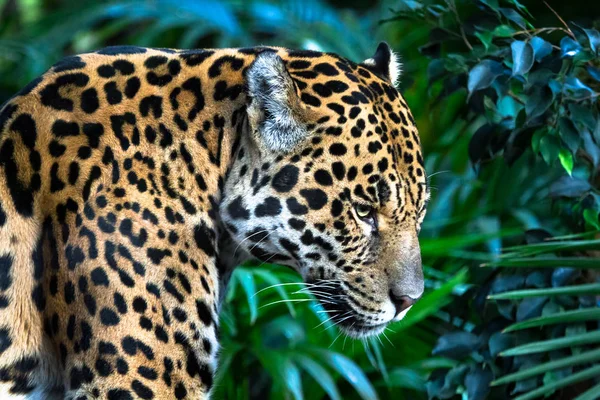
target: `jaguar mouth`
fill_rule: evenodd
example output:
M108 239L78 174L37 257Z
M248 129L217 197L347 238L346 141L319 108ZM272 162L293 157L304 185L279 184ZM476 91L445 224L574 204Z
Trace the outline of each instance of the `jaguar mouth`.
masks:
M360 339L379 335L384 332L388 324L389 323L384 323L369 325L361 323L357 323L348 325L342 323L338 325L343 332L347 335L355 339Z
M329 281L326 285L322 283L312 284L309 283L310 290L320 303L327 315L329 321L339 327L341 331L351 338L360 339L381 334L386 328L389 322L378 323L377 321L371 321L367 318L363 317L349 304L348 295L344 293L340 283Z

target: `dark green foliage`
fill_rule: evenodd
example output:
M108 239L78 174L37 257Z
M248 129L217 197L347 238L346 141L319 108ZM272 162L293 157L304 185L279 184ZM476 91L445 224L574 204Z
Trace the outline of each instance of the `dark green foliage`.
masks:
M363 11L340 14L325 2L317 0L286 0L274 3L268 1L168 0L74 1L70 0L58 1L24 0L0 1L0 103L66 55L91 51L108 45L129 44L150 47L193 48L228 47L245 47L268 44L298 48L310 46L336 51L350 58L358 60L371 56L377 41L372 35L357 35L356 32L372 32L380 14L382 6Z
M357 61L371 56L378 41L387 40L404 61L401 87L419 125L433 194L421 238L427 292L402 322L392 325L385 336L364 342L345 339L324 317L295 274L277 266L248 265L236 270L221 316L220 367L213 394L215 399L423 399L427 398L510 399L545 385L554 398L571 399L587 390L599 392L598 312L600 245L598 214L600 207L600 109L600 37L592 0L561 2L557 14L570 23L566 25L542 2L527 2L528 9L516 0L347 1L303 0L262 1L132 0L116 1L0 0L0 104L64 56L117 44L194 48L234 46L275 45L333 51Z
M496 191L493 201L486 203L492 210L510 194L518 198L529 188L549 207L544 209L529 201L520 205L526 209L505 211L530 214L514 215L527 230L509 241L520 245L502 248L502 255L462 254L463 258L478 259L486 270L466 294L469 308L451 310L451 315L473 323L441 336L432 352L460 361L454 368L434 371L426 385L430 397L446 399L466 392L469 399L500 398L528 399L553 394L561 398L573 398L589 389L588 396L598 391L593 378L599 377L600 355L588 351L600 345L600 315L598 305L600 256L599 250L600 172L600 73L600 34L595 28L565 23L556 15L556 27L536 28L527 9L517 1L465 1L456 3L452 0L435 4L410 1L392 20L428 21L432 28L429 42L419 49L430 59L428 67L428 85L433 104L443 107L464 101L457 115L472 133L468 146L469 159L481 178L511 170L513 175L504 177L518 190ZM501 212L495 217L499 225L513 225L514 219ZM538 185L535 172L544 170L544 187ZM518 178L518 171L528 169L527 177Z

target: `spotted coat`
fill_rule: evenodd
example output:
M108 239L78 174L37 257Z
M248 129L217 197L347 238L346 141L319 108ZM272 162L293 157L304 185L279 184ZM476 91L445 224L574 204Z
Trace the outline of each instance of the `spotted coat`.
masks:
M135 399L208 398L216 365L219 300L233 266L248 258L285 264L297 270L332 317L349 335L358 337L379 332L393 319L399 319L424 289L417 236L429 197L418 135L410 110L393 84L396 58L383 43L372 58L359 65L334 54L273 48L206 50L168 50L122 46L64 59L9 100L0 110L0 398Z

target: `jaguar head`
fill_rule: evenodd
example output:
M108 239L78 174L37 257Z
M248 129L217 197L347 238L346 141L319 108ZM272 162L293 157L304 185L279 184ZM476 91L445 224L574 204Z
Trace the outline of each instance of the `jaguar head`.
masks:
M429 196L419 138L413 117L405 101L394 85L398 71L396 58L386 43L381 43L372 58L357 64L332 54L311 52L267 51L259 54L246 73L248 98L246 123L237 155L226 181L220 213L224 225L236 245L259 260L287 265L300 273L308 286L337 324L350 336L361 337L379 333L392 321L401 319L423 293L424 285L418 236Z

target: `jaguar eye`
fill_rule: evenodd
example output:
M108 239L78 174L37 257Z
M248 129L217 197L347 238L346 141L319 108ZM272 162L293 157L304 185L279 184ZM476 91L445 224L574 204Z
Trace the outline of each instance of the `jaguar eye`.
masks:
M374 226L376 226L376 224L374 208L368 205L360 204L356 204L355 207L355 211L358 217L362 220Z
M370 206L359 204L358 203L355 207L356 212L359 217L363 219L368 218L372 211L372 209Z

